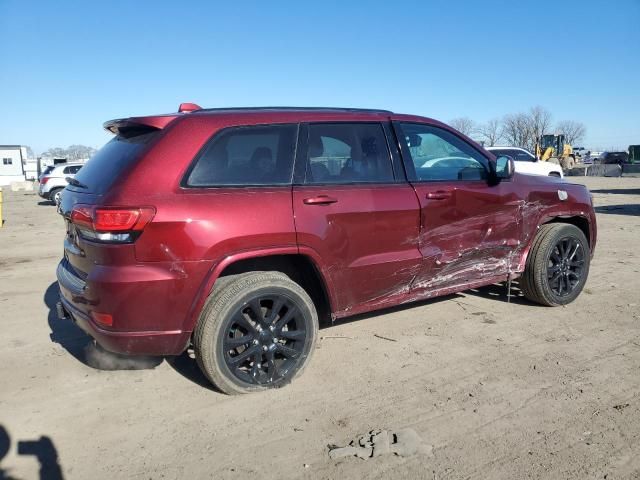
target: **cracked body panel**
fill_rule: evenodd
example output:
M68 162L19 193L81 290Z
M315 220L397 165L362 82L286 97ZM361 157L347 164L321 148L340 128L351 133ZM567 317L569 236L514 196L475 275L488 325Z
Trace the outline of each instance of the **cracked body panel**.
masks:
M412 246L419 254L415 262L401 265L390 263L387 267L395 265L398 269L388 272L387 281L377 293L359 303L350 303L334 313L336 318L418 300L452 293L500 281L517 278L524 269L527 253L540 225L550 221L576 216L583 217L592 223L596 220L590 216L590 206L587 202L582 187L565 184L561 187L569 192L572 209L563 208L557 201L558 182L554 179L538 178L516 174L512 180L492 187L483 182L459 182L449 186L453 193L448 199L435 201L427 198L429 192L443 189L443 183L414 185L416 196L420 201L417 214L420 219L418 236L408 235L402 242L403 246ZM341 266L332 265L328 270L341 269ZM595 245L595 235L591 233L591 243ZM352 290L358 288L358 283L352 283Z

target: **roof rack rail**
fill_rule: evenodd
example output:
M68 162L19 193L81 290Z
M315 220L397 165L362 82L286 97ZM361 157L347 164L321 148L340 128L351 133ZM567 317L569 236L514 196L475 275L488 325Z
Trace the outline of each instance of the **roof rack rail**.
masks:
M354 108L344 107L305 107L283 106L264 106L262 107L228 107L204 108L197 111L202 112L207 112L242 111L271 111L275 110L286 111L335 111L352 112L375 113L391 114L394 113L388 110L380 109Z

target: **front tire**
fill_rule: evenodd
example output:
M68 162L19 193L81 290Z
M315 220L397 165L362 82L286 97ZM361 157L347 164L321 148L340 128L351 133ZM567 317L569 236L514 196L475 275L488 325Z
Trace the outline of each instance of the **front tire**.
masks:
M281 272L254 272L219 279L201 314L194 333L193 342L197 362L206 377L223 392L229 394L239 394L280 387L290 382L304 370L315 347L318 329L318 318L313 302L304 289Z
M561 223L545 224L539 230L535 238L527 259L525 270L520 280L520 285L525 297L534 302L547 306L559 306L568 304L575 300L582 290L588 276L590 261L590 251L587 239L582 231L574 225Z

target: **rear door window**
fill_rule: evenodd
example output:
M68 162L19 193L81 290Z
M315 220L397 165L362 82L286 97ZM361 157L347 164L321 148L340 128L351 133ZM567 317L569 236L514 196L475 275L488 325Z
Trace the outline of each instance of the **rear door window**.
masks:
M96 152L82 168L77 172L76 179L88 188L83 188L76 185L68 185L68 189L97 194L99 195L105 193L124 171L128 167L133 165L140 157L148 143L160 133L157 129L152 131L129 137L118 135Z
M388 183L394 181L394 177L389 149L382 125L378 123L336 123L332 124L310 124L308 131L308 145L305 184L342 184L365 183Z
M285 125L269 125L234 127L223 130L214 136L196 158L192 168L187 177L186 186L197 187L291 185L293 163L297 138L298 124L287 124Z

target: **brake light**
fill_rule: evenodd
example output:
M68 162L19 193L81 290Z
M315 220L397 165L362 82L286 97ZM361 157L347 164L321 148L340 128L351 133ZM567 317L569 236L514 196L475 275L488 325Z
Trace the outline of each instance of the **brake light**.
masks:
M153 218L156 210L152 207L97 207L86 205L76 205L73 209L71 215L71 222L78 227L81 234L88 239L109 242L128 242L133 241Z
M91 207L82 206L78 205L72 210L71 217L71 222L79 226L85 226L83 227L93 228L93 216Z
M112 327L113 325L113 319L112 315L108 314L100 313L93 311L92 313L91 311L91 316L95 322L100 324L100 325Z
M106 209L100 208L96 209L93 220L94 228L97 231L142 231L148 222L153 218L155 211L151 208L144 207L133 209Z
M47 183L50 179L52 177L46 177L46 176L41 179L40 184L43 185Z

